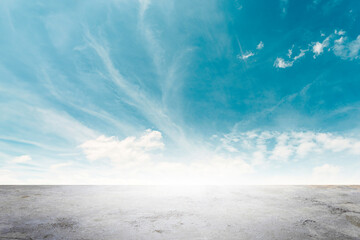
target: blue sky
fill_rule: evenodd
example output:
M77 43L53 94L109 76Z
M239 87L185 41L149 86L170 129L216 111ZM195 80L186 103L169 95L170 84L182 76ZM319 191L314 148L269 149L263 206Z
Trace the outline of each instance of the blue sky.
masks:
M38 183L59 184L224 184L360 183L360 156L360 6L356 0L312 0L304 1L284 0L174 1L146 0L134 1L0 1L0 184L34 184Z

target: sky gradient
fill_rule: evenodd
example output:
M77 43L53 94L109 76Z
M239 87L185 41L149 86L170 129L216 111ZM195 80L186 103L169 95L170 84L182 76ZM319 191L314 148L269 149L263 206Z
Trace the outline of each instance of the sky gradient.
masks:
M174 1L170 0L58 1L23 1L4 0L0 4L0 184L317 184L360 184L360 5L357 0L284 0Z

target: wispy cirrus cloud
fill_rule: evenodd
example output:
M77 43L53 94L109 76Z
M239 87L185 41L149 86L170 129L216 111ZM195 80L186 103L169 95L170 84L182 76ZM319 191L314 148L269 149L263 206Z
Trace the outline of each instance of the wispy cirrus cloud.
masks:
M239 40L238 39L238 44L240 52L241 53L237 55L237 58L242 60L246 62L249 58L255 56L260 50L264 48L264 44L261 40L259 43L256 47L256 50L250 51L246 51L244 52L240 44Z
M109 55L109 51L106 47L106 43L100 44L98 39L93 36L87 30L86 35L88 40L88 44L93 48L103 63L110 78L115 84L121 92L125 94L126 98L123 99L130 105L138 109L147 119L153 123L167 135L175 142L183 145L188 143L185 139L185 135L182 129L169 115L166 110L160 102L156 100L144 91L130 81L125 78L114 65Z
M254 56L254 53L252 52L247 52L241 55L238 55L238 58L244 60L246 60L250 57Z

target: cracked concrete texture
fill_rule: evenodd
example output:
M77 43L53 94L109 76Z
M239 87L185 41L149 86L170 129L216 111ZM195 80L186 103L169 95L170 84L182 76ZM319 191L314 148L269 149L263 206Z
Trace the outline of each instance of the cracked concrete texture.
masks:
M180 187L168 186L0 186L0 239L104 239L108 240L129 239L343 239L360 239L360 187L356 186L213 186Z

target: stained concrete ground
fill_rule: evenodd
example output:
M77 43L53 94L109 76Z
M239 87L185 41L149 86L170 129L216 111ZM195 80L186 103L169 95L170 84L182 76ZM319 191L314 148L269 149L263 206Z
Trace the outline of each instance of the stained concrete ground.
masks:
M309 239L360 239L360 187L352 186L240 186L195 187L143 186L0 186L0 239L103 239L107 240L156 239Z

